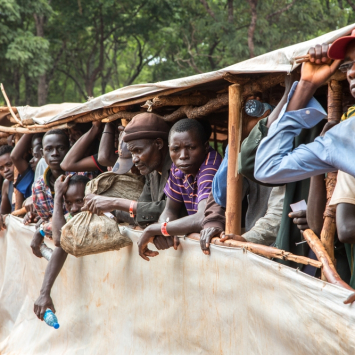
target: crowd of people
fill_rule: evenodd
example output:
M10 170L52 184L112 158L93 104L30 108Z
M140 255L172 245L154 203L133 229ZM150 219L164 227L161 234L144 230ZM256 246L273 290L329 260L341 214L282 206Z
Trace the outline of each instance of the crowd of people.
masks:
M242 144L239 156L239 171L243 176L243 199L248 202L243 218L243 234L230 236L224 235L227 195L228 145L223 158L210 144L211 128L209 123L186 118L177 121L172 127L161 117L153 113L139 113L124 128L117 121L104 124L99 121L88 124L79 124L68 130L53 129L43 134L24 134L14 148L10 145L0 146L0 173L3 178L0 213L2 225L5 216L15 210L14 187L18 191L28 212L24 218L24 224L37 223L31 244L34 255L42 258L41 247L46 237L53 239L55 248L48 264L39 296L34 305L35 314L41 319L48 308L55 311L51 295L51 289L67 257L67 253L61 248L61 228L72 218L85 210L98 215L111 211L119 222L126 222L143 229L138 245L139 256L148 261L160 253L149 248L150 242L159 250L179 247L178 236L200 232L200 246L203 253L209 256L211 239L217 237L274 246L296 254L316 258L306 243L301 243L303 230L310 228L319 236L322 228L326 199L324 179L326 173L339 170L338 180L331 203L336 207L337 238L334 246L338 272L344 281L355 287L353 248L355 241L355 166L351 158L354 141L349 133L355 130L354 107L345 112L341 124L324 120L327 114L322 106L313 96L318 88L326 83L338 69L347 73L351 95L355 98L355 31L353 35L339 38L329 49L327 45L319 45L309 50L309 61L303 64L300 81L292 83L292 75L287 78L284 95L275 108L269 106L268 116L262 115L249 130ZM144 179L144 186L137 201L94 194L85 194L85 186L90 180L107 171L122 175L129 174ZM291 212L289 205L304 199L308 203L307 210ZM305 273L315 276L320 270L308 265L302 268ZM14 166L19 172L14 184ZM284 262L293 267L300 267L296 263Z

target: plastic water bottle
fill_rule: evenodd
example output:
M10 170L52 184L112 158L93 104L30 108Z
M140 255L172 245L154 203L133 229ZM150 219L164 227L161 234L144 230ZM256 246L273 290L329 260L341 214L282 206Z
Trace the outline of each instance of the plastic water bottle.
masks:
M54 329L58 329L60 326L58 322L58 320L56 316L52 311L53 310L47 309L44 315L43 319L47 325L48 325L54 328Z
M269 110L273 111L273 106L267 103L263 103L258 100L253 100L248 100L245 104L245 110L246 114L252 117L259 117L263 116L266 111Z
M52 255L53 251L51 248L47 247L48 246L44 243L42 243L40 247L40 250L43 257L48 261L49 261Z

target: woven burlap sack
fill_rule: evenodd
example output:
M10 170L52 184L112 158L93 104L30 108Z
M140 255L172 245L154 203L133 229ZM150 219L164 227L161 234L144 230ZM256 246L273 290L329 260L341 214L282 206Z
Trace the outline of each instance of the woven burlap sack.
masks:
M86 212L81 212L67 222L62 229L61 238L61 247L68 253L77 257L114 250L118 250L124 247L132 244L132 242L128 237L121 235L116 221L104 215L100 216ZM124 198L131 200L137 200L141 193L143 188L143 182L133 174L118 175L111 172L107 172L102 174L87 184L85 191L86 195L92 193L111 197Z

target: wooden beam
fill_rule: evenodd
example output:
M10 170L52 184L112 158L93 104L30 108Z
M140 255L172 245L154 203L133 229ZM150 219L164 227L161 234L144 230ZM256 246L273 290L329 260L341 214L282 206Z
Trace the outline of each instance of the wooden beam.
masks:
M229 134L228 163L227 186L226 226L226 234L231 234L241 235L241 218L242 196L242 176L238 174L238 157L240 148L242 128L242 117L241 113L242 103L242 87L238 84L234 84L229 87L229 129L228 136Z
M263 256L270 259L275 258L282 260L287 260L306 265L310 265L319 268L323 267L320 261L308 258L303 256L299 256L283 250L277 248L249 242L242 242L231 239L226 240L225 242L221 242L219 237L216 237L211 240L211 244L219 245L234 248L242 248L247 250L255 254ZM188 234L187 237L196 240L200 241L200 234L196 233Z
M205 104L209 101L209 97L199 94L192 94L194 95L171 96L161 96L156 97L152 100L147 100L145 104L142 107L147 109L148 112L152 112L153 109L156 108L167 106L200 106Z

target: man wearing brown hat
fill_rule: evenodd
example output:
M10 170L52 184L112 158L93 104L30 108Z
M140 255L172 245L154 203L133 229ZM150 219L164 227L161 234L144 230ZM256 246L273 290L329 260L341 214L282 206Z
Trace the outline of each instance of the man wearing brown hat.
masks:
M123 140L127 145L132 157L125 158L132 162L146 178L145 184L141 195L137 201L132 201L120 198L112 198L103 196L91 195L85 197L86 204L85 209L97 214L114 210L119 210L129 212L137 224L144 228L148 225L157 221L165 207L165 199L164 188L168 179L172 162L168 150L168 136L170 128L166 122L160 117L152 113L143 113L135 116L125 129L125 134ZM116 168L126 166L122 155L119 164Z

